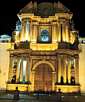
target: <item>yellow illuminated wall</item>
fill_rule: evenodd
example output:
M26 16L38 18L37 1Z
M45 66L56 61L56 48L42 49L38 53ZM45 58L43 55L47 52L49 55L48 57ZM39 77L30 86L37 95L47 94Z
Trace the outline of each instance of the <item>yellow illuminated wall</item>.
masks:
M10 43L0 43L0 90L3 89L7 88L6 87L6 81L8 80L8 76L9 62L9 51L6 50L8 49L12 46L11 45Z
M85 93L85 44L80 44L82 52L80 53L79 58L79 69L80 67L79 72L79 78L81 86L81 91Z
M0 89L2 89L6 88L6 82L8 79L8 75L9 61L9 51L6 50L8 49L12 46L11 45L10 43L0 43ZM79 56L79 69L80 67L79 74L79 78L81 86L81 91L84 92L85 92L85 44L80 44L82 51Z

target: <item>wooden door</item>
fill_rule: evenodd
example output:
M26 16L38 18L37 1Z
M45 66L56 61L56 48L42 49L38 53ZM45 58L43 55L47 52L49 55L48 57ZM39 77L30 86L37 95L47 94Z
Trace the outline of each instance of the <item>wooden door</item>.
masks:
M35 72L34 85L34 90L37 91L39 90L44 91L51 91L52 89L52 70L49 65L45 64L41 64L36 68Z

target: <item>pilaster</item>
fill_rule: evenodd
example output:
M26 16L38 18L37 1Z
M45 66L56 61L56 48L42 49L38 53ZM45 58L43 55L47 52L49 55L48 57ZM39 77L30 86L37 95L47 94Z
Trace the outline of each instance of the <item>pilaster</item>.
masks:
M67 22L66 24L66 28L65 26L66 34L66 42L70 42L70 38L69 31L69 26Z
M68 85L68 67L69 69L68 65L69 67L68 63L69 65L68 58L66 55L65 67L66 67L66 82Z
M32 34L31 39L32 43L36 43L37 42L38 30L38 22L36 21L34 22L33 20L32 25Z
M68 83L70 83L71 75L71 64L70 57L68 57Z
M76 84L79 84L79 58L78 54L75 58L75 80Z
M25 34L24 36L25 31L24 33L25 30L24 27L25 23L24 25L24 20L22 20L22 29L20 35L20 41L23 41L24 39Z
M10 55L10 59L9 70L8 79L10 82L13 74L12 70L13 66L13 57L14 56Z
M59 21L58 22L58 31L59 29L58 36L58 42L62 41L61 40L61 25Z
M56 34L57 30L57 22L52 22L52 43L56 43L57 41L57 32Z
M59 54L58 56L58 83L62 82L61 81L61 58Z
M33 71L31 72L32 76L32 82L31 80L32 84L32 89L30 90L34 91L34 81L35 75L35 71Z
M55 87L56 79L56 72L52 72L52 90L55 91Z

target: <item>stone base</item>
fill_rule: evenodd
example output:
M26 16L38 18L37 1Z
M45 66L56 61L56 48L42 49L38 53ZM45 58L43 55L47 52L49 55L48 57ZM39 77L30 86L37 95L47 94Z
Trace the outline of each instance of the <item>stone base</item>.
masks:
M58 92L60 88L61 92L66 93L76 93L80 92L80 85L55 85L55 90L52 90ZM10 91L16 90L16 88L17 86L19 91L24 91L24 92L28 91L32 91L31 85L25 84L7 84L6 89Z
M61 92L66 93L76 93L80 92L80 85L56 85L55 88L56 91L59 91L60 88Z
M17 86L19 91L25 91L23 92L30 91L31 87L30 89L30 85L26 84L7 84L6 86L6 90L12 91L16 90L16 88Z

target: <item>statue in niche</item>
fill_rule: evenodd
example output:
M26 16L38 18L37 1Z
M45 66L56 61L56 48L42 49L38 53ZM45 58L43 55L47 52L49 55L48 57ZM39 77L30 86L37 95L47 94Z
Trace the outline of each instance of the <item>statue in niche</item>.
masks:
M71 84L74 85L75 83L75 79L72 75L71 77Z
M11 83L15 84L16 82L16 76L15 74L12 78Z
M61 78L61 84L64 84L64 79L62 75Z

